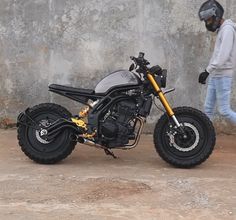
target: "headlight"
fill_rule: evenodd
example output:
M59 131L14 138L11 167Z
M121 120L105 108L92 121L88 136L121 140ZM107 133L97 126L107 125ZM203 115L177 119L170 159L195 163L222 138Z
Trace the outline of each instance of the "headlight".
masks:
M167 72L167 70L163 69L161 73L162 74L160 74L155 77L156 81L161 88L165 88L166 86Z

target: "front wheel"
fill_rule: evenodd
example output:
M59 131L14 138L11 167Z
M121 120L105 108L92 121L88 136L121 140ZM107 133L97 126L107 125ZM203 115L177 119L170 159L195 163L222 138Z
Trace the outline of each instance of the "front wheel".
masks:
M161 157L167 162L177 167L188 168L198 165L205 161L209 157L212 152L215 145L215 137L216 137L214 128L210 120L205 114L198 110L193 108L187 107L178 107L173 110L177 119L183 128L184 134L179 130L171 118L170 118L165 114L161 117L156 125L154 132L154 142L156 150Z

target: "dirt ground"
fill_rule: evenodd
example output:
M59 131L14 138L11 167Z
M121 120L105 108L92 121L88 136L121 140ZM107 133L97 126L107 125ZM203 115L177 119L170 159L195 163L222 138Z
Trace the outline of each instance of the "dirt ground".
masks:
M155 219L199 219L203 220L218 219L236 219L236 136L217 136L216 148L210 158L203 164L193 169L177 169L170 166L162 160L155 152L151 135L143 135L137 148L129 151L118 150L113 152L118 156L118 160L105 155L103 151L78 144L72 155L62 162L56 165L40 165L31 161L21 152L16 139L16 130L0 130L0 220L16 220L58 219L69 220L78 219L91 220L105 219L109 220L130 219L150 220Z

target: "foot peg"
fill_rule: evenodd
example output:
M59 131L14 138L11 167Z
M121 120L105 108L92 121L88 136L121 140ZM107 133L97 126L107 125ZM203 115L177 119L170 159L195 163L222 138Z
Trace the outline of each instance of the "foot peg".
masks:
M105 154L108 155L112 156L114 159L118 159L117 158L112 151L108 149L104 149Z

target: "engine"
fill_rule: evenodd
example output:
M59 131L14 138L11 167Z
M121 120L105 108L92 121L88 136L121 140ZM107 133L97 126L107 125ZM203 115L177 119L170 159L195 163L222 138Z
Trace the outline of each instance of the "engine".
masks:
M101 123L100 130L100 134L102 134L102 138L105 143L107 143L108 147L112 148L114 147L123 146L126 144L128 144L129 140L134 139L134 126L132 123L132 119L134 119L137 111L137 107L135 101L131 99L122 101L116 103L104 117L104 119Z

